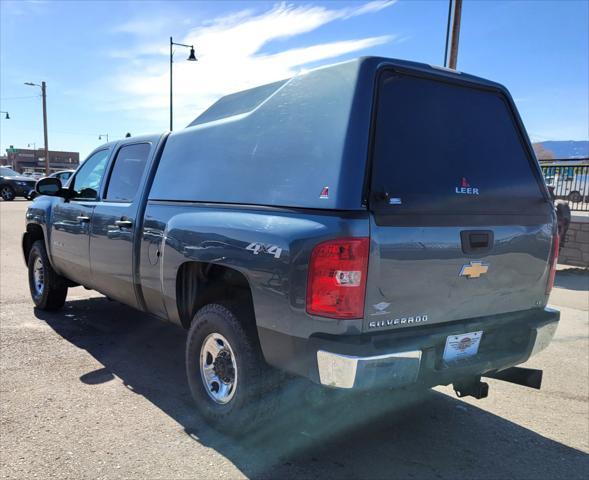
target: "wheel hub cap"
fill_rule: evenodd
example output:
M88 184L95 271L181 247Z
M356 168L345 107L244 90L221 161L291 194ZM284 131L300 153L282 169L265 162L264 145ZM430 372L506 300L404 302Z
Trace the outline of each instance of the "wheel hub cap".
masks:
M235 357L231 346L225 337L217 333L213 333L208 335L202 345L201 349L199 362L201 377L205 390L209 396L215 403L222 404L226 404L233 398L236 388L238 375Z
M40 257L36 257L34 264L33 273L34 287L35 291L38 296L42 295L44 287L44 268L42 260Z

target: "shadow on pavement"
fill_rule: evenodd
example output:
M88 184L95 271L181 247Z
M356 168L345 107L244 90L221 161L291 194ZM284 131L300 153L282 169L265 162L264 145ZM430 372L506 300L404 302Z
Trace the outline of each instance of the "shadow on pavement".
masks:
M305 401L308 382L292 381L285 388L289 394L275 419L260 427L256 432L237 439L226 437L209 428L195 411L185 378L184 357L185 331L175 325L161 321L104 298L68 302L64 310L58 313L36 312L36 316L43 320L65 339L95 357L104 367L83 375L79 380L90 385L100 384L118 377L135 393L144 397L180 424L194 440L216 450L232 462L247 476L259 478L389 478L393 477L424 478L584 478L589 468L589 455L551 440L507 420L440 393L432 391L417 393L382 393L377 395L352 397L334 392L314 402ZM530 415L549 415L550 412L530 412Z
M575 268L566 268L568 269L557 270L555 278L554 286L560 288L578 291L589 291L589 269Z

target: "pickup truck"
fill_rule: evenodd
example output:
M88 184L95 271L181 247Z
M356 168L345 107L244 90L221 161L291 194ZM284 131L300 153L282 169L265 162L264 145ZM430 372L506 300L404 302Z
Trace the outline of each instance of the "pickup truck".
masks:
M128 138L100 146L80 166L65 188L57 178L45 178L36 185L39 196L28 209L22 246L29 273L30 289L35 308L53 310L63 307L69 287L81 285L127 305L187 328L186 371L191 392L202 415L222 431L246 429L270 409L259 399L275 388L269 380L297 374L327 388L357 391L453 385L459 396L486 397L489 386L480 377L494 377L539 389L542 371L516 367L548 345L559 322L559 312L546 307L554 279L559 244L554 210L528 137L508 91L501 85L463 73L407 61L368 57L308 71L284 80L223 97L181 131Z

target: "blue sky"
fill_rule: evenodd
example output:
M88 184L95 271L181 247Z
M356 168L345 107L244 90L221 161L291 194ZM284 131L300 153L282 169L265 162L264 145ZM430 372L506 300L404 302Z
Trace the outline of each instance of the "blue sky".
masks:
M183 127L221 95L286 77L305 69L363 55L380 55L442 65L448 4L446 0L421 1L315 2L218 2L28 1L1 1L0 6L0 110L10 112L11 120L0 119L0 152L9 146L26 147L30 142L42 147L43 137L39 89L23 85L27 81L48 83L49 148L79 151L83 157L101 143L97 135L108 133L111 139L122 137L128 130L134 134L163 131L168 128L168 44L171 34L177 42L194 44L199 62L184 62L188 52L181 49L175 53L174 76L175 129ZM458 69L503 83L511 90L532 140L586 140L589 136L589 4L586 0L534 1L464 1Z

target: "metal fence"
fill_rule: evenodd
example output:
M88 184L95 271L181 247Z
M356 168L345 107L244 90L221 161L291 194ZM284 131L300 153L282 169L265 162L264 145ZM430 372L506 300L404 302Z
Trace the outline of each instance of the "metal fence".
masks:
M589 211L589 162L568 161L570 162L553 162L541 164L541 167L547 186L553 191L555 198L567 200L571 209L575 211Z

